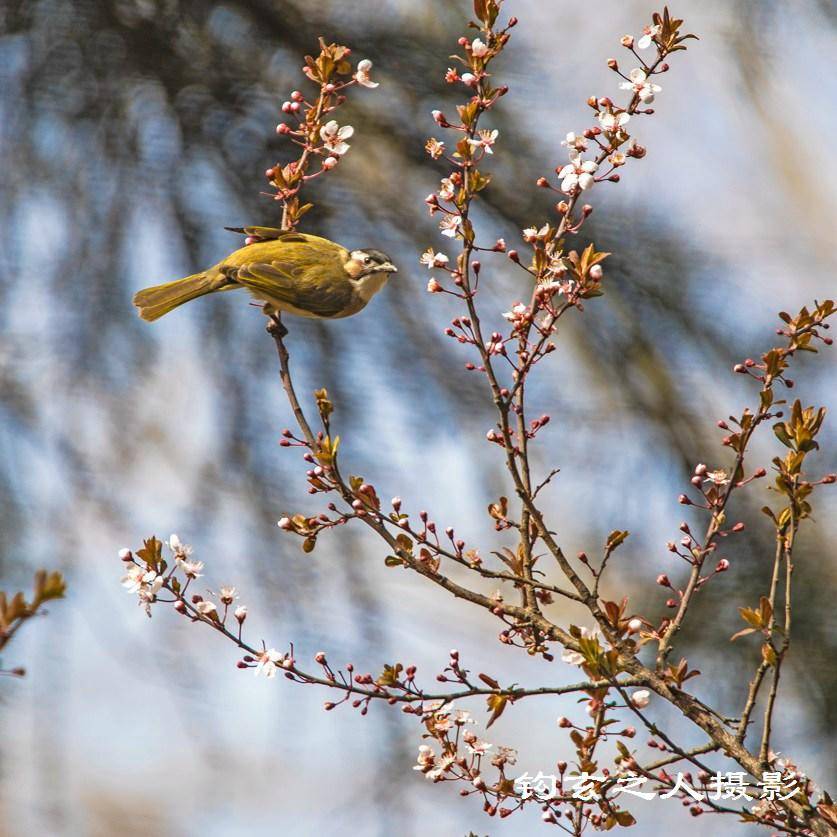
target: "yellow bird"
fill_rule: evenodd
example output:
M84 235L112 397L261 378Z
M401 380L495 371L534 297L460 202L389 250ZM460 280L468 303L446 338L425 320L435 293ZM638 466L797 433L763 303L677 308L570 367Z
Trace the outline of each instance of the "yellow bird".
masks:
M377 249L348 249L322 237L264 227L232 228L257 240L235 251L211 268L183 279L140 290L132 300L143 320L154 321L180 305L207 294L243 287L264 304L266 313L286 312L309 318L343 318L361 311L397 270L388 256Z

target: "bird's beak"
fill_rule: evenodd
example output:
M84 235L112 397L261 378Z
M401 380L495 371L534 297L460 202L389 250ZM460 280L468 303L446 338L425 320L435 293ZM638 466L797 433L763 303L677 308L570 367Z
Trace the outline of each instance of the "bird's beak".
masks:
M398 271L397 267L390 262L385 262L380 266L380 270L384 272L391 273L397 273Z

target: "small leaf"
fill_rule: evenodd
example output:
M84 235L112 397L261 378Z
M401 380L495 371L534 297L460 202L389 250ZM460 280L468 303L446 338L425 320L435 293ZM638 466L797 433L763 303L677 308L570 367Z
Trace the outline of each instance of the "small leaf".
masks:
M492 713L485 727L490 728L493 723L502 715L509 701L508 695L489 695L487 698L487 707Z

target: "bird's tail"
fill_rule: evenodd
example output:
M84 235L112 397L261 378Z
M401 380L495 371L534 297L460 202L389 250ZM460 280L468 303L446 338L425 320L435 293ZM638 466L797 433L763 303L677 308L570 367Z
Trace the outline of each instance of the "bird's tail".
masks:
M144 289L137 292L133 299L133 303L139 310L139 316L146 321L153 321L163 316L180 305L218 289L217 278L211 276L205 272L201 272L182 279Z

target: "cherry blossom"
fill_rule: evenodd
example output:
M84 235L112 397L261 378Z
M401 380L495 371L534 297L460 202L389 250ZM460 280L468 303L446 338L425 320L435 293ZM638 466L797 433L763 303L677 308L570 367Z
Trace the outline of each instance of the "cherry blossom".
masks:
M275 677L277 669L277 663L282 661L283 655L275 649L271 648L262 652L257 659L257 664L253 672L257 676L261 674L268 678Z
M438 159L443 154L445 146L444 142L442 142L434 138L429 138L425 145L425 149L432 159Z
M484 57L488 52L488 47L479 37L473 40L471 47L471 52L474 57Z
M591 160L582 160L579 151L571 150L570 155L570 162L560 170L559 175L562 181L561 188L565 193L571 193L577 188L581 190L589 189L595 182L593 175L598 169L598 164Z
M455 186L450 178L443 178L438 192L438 195L441 200L448 201L453 199L455 192Z
M443 267L449 263L449 259L445 254L434 251L432 247L427 249L420 258L420 263L430 269Z
M640 49L645 49L651 46L654 37L655 37L661 32L661 25L644 26L643 33L644 33L637 43L637 47Z
M537 240L543 238L548 234L550 227L548 223L543 225L540 229L533 227L523 229L522 233L524 240L528 243L532 243Z
M168 542L168 545L176 560L185 559L192 553L193 549L190 545L183 543L177 534L172 534Z
M463 219L458 215L446 215L440 222L440 228L442 235L452 238L456 237L459 231Z
M335 120L331 120L320 128L320 136L323 141L326 148L333 154L339 156L346 154L350 147L345 141L354 135L354 128L350 125L340 127Z
M588 146L588 142L582 135L578 135L574 132L568 132L566 136L565 140L561 141L561 145L566 147L569 149L574 149L580 152L586 150Z
M637 94L640 100L644 104L651 104L654 100L655 94L661 91L661 87L649 81L647 74L642 68L635 68L629 72L629 81L621 82L620 89L632 91Z
M493 154L492 146L493 146L499 133L497 129L491 130L483 129L478 132L478 138L469 139L468 142L473 148L483 148L487 154Z
M603 130L609 133L615 133L625 125L630 119L630 115L624 111L617 113L610 111L600 111L598 114L598 120Z
M358 63L356 72L353 77L356 82L361 85L368 88L377 88L380 84L372 81L370 77L370 72L373 65L371 60L367 59L363 59Z

